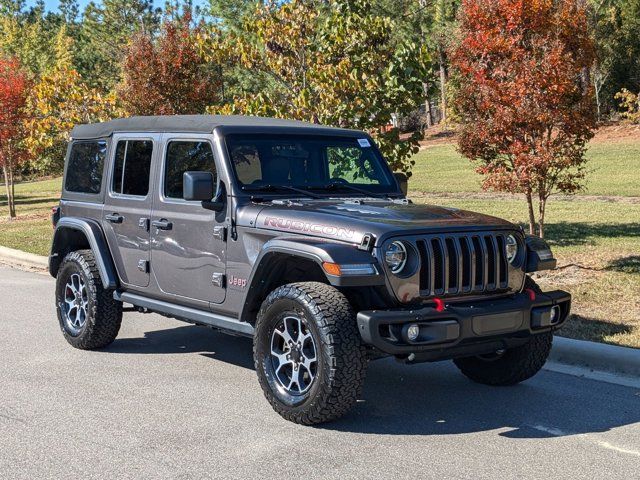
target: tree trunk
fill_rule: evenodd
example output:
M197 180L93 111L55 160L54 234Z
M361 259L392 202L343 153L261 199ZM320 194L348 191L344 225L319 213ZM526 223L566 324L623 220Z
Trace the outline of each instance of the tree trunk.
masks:
M430 101L428 93L428 83L423 81L423 89L425 101L426 123L427 128L433 127L434 121Z
M443 48L440 46L438 47L439 63L440 82L441 104L441 120L443 123L446 122L447 116L447 101L446 94L447 74L445 65L446 59L445 53Z
M13 184L13 177L11 168L7 159L3 164L3 174L4 178L7 197L7 201L9 213L9 218L12 219L16 217L15 207L14 200L13 191L14 193Z
M594 80L594 88L596 104L597 119L597 123L601 121L601 105L599 91L598 82Z
M546 199L542 198L540 198L539 205L539 213L538 222L539 236L540 238L544 238L545 225L545 222Z
M529 223L529 232L532 236L536 234L535 227L536 223L533 203L532 194L529 190L526 195L528 207Z

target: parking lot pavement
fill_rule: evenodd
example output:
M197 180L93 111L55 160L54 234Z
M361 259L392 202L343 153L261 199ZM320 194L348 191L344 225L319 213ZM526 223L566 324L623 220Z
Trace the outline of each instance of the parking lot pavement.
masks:
M280 419L264 400L252 367L250 340L225 335L158 316L127 313L118 340L104 351L86 352L70 348L59 332L53 304L53 278L0 266L0 478L324 478L637 478L640 464L640 390L544 371L521 386L495 389L470 383L449 363L406 366L389 359L371 363L363 398L349 415L339 421L316 427L297 426Z

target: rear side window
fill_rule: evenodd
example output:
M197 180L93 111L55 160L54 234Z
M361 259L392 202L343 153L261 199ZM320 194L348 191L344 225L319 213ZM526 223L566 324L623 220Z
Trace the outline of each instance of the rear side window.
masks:
M112 181L112 191L115 193L137 196L147 196L149 189L149 180L153 147L153 142L150 140L119 140L116 147L114 169L114 173Z
M167 147L165 170L164 189L164 195L168 198L183 198L183 173L189 171L205 171L212 172L217 181L217 174L211 145L207 142L203 141L170 141Z
M100 193L103 173L103 169L107 147L106 141L83 141L73 143L69 155L65 184L65 191L92 194L96 194Z

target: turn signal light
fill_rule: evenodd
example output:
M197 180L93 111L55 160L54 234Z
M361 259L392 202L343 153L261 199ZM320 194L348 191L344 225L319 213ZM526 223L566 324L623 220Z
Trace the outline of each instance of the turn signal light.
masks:
M377 270L373 264L339 264L328 262L324 262L322 265L325 272L330 275L337 276L358 276L377 275Z
M324 262L322 265L325 272L331 275L338 276L342 275L341 274L341 269L339 264L332 263L328 262Z

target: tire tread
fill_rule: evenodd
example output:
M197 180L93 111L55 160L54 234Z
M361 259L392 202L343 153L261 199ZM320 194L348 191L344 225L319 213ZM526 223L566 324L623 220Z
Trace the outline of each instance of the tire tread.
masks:
M286 419L296 423L308 425L326 422L339 418L347 412L357 400L361 392L366 372L367 361L355 320L355 315L346 297L335 288L319 282L302 282L284 285L274 290L263 303L257 317L256 328L256 338L263 333L267 310L277 301L284 298L295 301L306 308L312 316L326 341L321 345L330 361L330 368L314 399L302 408L291 408L283 404L276 398L261 371L262 366L256 350L257 341L254 341L254 358L256 370L265 396L276 412Z

